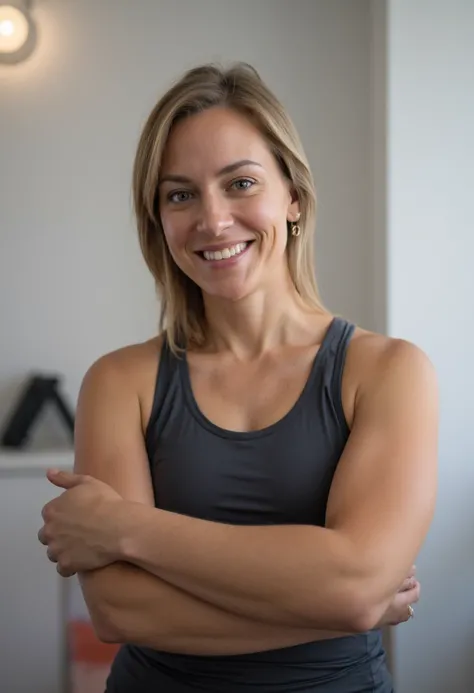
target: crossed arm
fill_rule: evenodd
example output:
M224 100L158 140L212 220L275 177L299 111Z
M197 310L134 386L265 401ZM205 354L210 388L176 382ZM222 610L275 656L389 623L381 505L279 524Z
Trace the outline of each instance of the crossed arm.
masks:
M226 652L278 647L375 627L412 565L430 523L435 501L437 442L437 392L433 369L424 355L411 345L396 342L383 356L375 378L359 392L351 435L335 475L329 502L326 527L236 527L189 518L155 509L139 420L139 404L135 397L124 397L124 384L104 363L87 373L78 408L76 443L76 472L105 481L125 498L123 510L117 518L120 562L80 575L83 592L97 630L106 639L121 639L166 649L196 652L196 647Z
M198 597L125 560L121 560L99 569L78 573L85 600L97 634L104 641L129 642L166 651L207 655L238 654L280 648L320 639L337 637L344 634L333 630L319 630L302 626L265 623L257 618L239 615ZM139 402L133 394L127 395L127 385L113 365L103 360L93 366L84 379L77 408L75 446L75 473L89 475L110 485L130 504L123 512L137 509L155 512L152 485L141 425Z

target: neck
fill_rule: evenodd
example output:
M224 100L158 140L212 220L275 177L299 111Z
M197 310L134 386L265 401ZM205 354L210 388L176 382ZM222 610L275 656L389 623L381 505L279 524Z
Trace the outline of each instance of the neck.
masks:
M314 319L315 310L308 307L300 297L289 277L286 285L272 286L266 287L238 301L231 301L211 296L204 295L204 301L208 334L208 343L210 348L218 350L229 350L240 360L248 360L257 358L272 349L292 341L292 335L301 331L307 323L311 315Z

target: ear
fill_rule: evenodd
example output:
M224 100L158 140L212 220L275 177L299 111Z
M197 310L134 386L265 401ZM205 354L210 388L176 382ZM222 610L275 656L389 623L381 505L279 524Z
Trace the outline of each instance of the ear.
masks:
M288 208L287 214L287 218L288 222L297 222L301 216L300 207L298 196L296 191L293 187L290 191L291 196Z
M288 222L298 222L301 216L301 215L298 202L296 202L291 204L288 210L287 217Z

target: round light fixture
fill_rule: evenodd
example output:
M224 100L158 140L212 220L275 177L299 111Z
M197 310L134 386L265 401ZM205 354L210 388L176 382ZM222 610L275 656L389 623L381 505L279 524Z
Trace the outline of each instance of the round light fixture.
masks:
M29 16L18 4L0 4L0 62L6 62L10 63L17 62L23 59L31 52L34 36L33 25Z

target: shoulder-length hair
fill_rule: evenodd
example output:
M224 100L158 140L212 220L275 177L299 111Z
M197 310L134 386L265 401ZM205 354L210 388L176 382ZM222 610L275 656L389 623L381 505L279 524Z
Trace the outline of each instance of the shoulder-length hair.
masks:
M266 85L256 70L246 63L238 63L226 69L213 64L200 66L187 71L158 101L146 121L138 143L133 172L133 199L140 245L145 260L154 278L161 305L160 329L164 331L171 350L175 353L190 343L197 345L204 343L206 323L201 289L181 271L172 258L167 246L160 219L158 188L163 151L172 128L178 121L212 107L227 107L247 116L266 139L284 176L288 179L300 205L300 236L292 236L289 223L287 254L290 276L298 293L307 304L316 308L322 308L315 275L314 240L316 209L316 193L311 171L298 134L284 107Z

